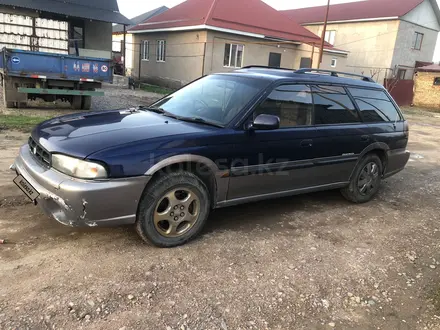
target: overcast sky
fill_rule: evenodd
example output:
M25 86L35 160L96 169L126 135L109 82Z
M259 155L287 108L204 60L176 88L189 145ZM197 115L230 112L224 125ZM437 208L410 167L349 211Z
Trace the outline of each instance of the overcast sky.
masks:
M118 0L120 12L127 17L131 18L153 9L164 5L170 8L184 1L185 0ZM285 9L290 9L303 7L325 5L328 0L309 0L305 1L293 0L262 0L278 10ZM440 61L440 36L437 43L436 53L434 57L434 61ZM331 0L332 4L347 2L352 2L357 0ZM440 0L437 1L440 6Z

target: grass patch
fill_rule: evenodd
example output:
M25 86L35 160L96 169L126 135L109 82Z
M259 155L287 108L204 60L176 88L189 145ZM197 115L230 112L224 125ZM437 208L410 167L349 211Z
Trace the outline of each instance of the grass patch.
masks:
M174 90L169 88L162 87L154 85L145 84L141 84L141 89L148 92L166 95L171 93L175 91Z
M53 117L43 116L37 116L15 115L6 115L0 114L0 129L14 129L19 130L24 132L28 132L32 130L32 128L43 121L44 121L49 119Z

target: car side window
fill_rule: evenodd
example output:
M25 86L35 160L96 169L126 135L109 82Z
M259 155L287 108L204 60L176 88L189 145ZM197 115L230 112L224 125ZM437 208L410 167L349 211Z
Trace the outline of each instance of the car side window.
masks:
M307 126L312 124L313 106L310 87L306 85L300 85L290 84L276 87L266 99L265 101L258 106L254 113L254 119L261 114L266 114L278 116L280 119L280 128L286 128L300 126Z
M399 113L396 108L387 95L384 91L377 90L373 90L358 88L349 88L349 91L355 100L361 112L362 118L364 122L394 122L402 119Z
M360 122L360 117L353 103L343 87L319 85L321 86L312 86L312 91L314 106L315 125L340 124L356 123Z

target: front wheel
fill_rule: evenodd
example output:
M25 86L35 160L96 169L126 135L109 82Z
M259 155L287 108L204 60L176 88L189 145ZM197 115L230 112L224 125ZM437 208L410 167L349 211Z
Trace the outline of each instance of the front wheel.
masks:
M383 167L381 159L375 154L368 154L358 164L348 186L342 189L341 192L346 199L355 203L364 203L370 201L377 193L380 186Z
M139 205L136 224L136 230L140 237L145 241L159 247L173 247L184 244L199 234L207 220L210 209L210 200L209 193L204 183L195 175L189 172L172 172L160 176L150 183L144 192Z

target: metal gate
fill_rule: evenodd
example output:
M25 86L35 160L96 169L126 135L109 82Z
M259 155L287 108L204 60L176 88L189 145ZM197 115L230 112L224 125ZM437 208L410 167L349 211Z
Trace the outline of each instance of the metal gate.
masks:
M399 106L408 106L413 103L414 91L414 80L385 79L384 85Z

